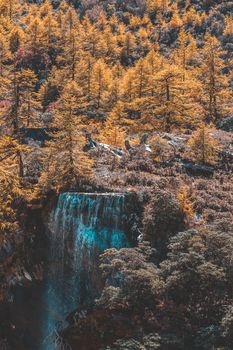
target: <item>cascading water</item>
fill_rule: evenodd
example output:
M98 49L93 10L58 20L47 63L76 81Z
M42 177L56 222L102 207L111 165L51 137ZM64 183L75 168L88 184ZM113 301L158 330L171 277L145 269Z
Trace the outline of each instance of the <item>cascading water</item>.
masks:
M69 193L62 193L59 198L58 203L51 215L49 226L50 236L50 250L48 274L43 303L46 305L41 321L42 326L40 339L39 350L55 350L54 340L56 328L58 331L66 326L65 318L82 303L92 300L96 297L99 284L98 263L98 257L100 253L109 248L113 247L118 249L129 246L129 242L126 236L125 223L126 219L125 204L126 195L113 193L101 194Z

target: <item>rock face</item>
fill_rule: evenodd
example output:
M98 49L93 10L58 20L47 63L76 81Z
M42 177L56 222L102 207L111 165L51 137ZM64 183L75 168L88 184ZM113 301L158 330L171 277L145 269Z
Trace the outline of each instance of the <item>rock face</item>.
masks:
M195 176L206 176L208 177L213 176L214 172L214 167L212 166L205 165L201 164L197 164L189 162L184 162L183 161L182 166L186 171L187 173L192 175Z
M127 238L125 225L126 219L125 204L127 199L125 194L96 194L74 193L62 193L59 198L57 205L51 214L49 226L50 248L48 274L44 297L47 303L46 314L41 315L42 323L42 332L41 341L47 338L46 345L40 345L42 349L50 350L54 349L54 344L55 328L59 330L66 325L65 318L81 304L92 300L98 295L98 291L101 286L98 270L98 255L106 249L113 247L117 249L130 246L129 239Z
M15 287L12 302L5 305L5 311L0 310L0 341L6 339L11 349L18 350L55 350L55 342L60 343L59 333L68 323L68 319L72 320L78 307L92 302L102 288L102 283L99 272L99 254L108 248L119 248L133 246L136 242L138 233L137 224L137 216L140 212L135 194L113 193L64 193L59 196L58 200L51 198L43 209L30 208L30 219L27 226L35 240L40 242L35 242L34 259L29 263L39 265L43 256L42 270L37 271L32 267L30 276L26 270L22 271L23 277L27 284L23 283ZM38 226L33 235L33 224L38 221ZM36 272L41 273L41 278L35 277ZM3 334L1 334L1 326L4 325Z
M21 128L20 131L20 133L23 143L28 144L32 139L34 142L38 142L41 146L44 146L46 141L52 140L51 139L50 133L52 133L53 129L49 128Z
M219 128L219 129L229 132L233 132L233 116L226 118L221 121L218 126Z

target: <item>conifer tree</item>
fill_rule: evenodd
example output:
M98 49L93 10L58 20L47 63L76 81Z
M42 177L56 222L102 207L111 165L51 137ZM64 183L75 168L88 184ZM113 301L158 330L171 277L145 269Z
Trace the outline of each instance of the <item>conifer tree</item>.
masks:
M67 11L65 11L66 24L68 28L69 32L70 32L76 27L78 19L77 15L74 8L70 6L68 6L67 9Z
M121 43L120 43L122 47L121 52L121 59L122 63L127 65L128 64L132 61L132 55L136 47L135 38L131 32L129 31L121 35Z
M119 49L117 43L117 39L116 35L113 34L110 27L108 25L104 30L102 36L103 36L103 40L105 44L105 48L103 44L102 47L105 49L104 56L107 62L109 61L112 62L116 62L116 61L119 57L120 50Z
M37 80L35 74L31 70L25 69L18 71L13 67L11 67L10 73L7 77L3 79L2 86L3 98L5 99L6 103L1 113L1 117L5 127L8 131L8 134L12 135L20 144L21 138L20 128L27 126L35 122L35 117L37 113L36 109L40 107L34 95L34 87ZM19 171L20 177L23 177L23 168L22 151L18 149L17 155Z
M122 83L122 96L124 101L129 102L131 103L136 96L135 79L134 69L132 68L128 68L123 78Z
M135 75L135 83L136 95L139 98L145 97L147 93L149 87L148 76L148 72L149 66L148 68L147 62L141 59L141 60L138 61L135 67L134 73Z
M136 38L137 41L137 45L140 51L140 52L143 56L147 53L149 52L151 46L150 39L150 32L146 29L142 27L138 30Z
M159 18L161 16L163 12L167 11L169 3L169 1L167 0L146 0L146 4L147 10L151 15L153 14L155 15L156 13Z
M13 207L14 202L21 192L20 189L20 184L19 179L16 173L14 173L14 163L9 161L5 162L5 166L4 170L1 163L0 168L1 168L0 177L0 247L1 247L6 237L15 232L18 226L17 222L16 213Z
M41 85L39 90L36 94L37 101L38 101L43 109L44 113L49 104L54 102L58 99L62 91L64 85L66 81L66 73L64 70L53 67L50 71L50 75L47 78L45 82Z
M125 140L126 135L123 127L117 122L116 118L108 118L100 135L100 139L105 143L115 148L119 147L123 147Z
M10 21L13 21L17 16L23 8L23 6L19 0L0 0L0 15L2 14L10 19Z
M149 109L152 118L151 122L156 124L161 129L170 133L172 127L187 127L189 128L196 125L202 121L202 115L203 111L199 99L199 95L202 90L202 86L196 78L186 73L184 80L185 71L178 66L165 64L161 70L154 76L154 84L156 87L154 98L150 100Z
M27 152L28 149L27 146L19 144L17 140L16 139L6 135L5 135L1 137L0 142L0 163L2 171L2 173L9 171L10 172L16 176L20 173L19 165L17 162L17 157L20 151L21 152ZM3 124L0 124L1 128Z
M225 26L224 30L224 34L225 36L229 35L229 36L233 34L233 21L232 17L228 16L226 16L224 22Z
M190 189L186 186L182 186L177 194L177 197L179 201L183 212L187 218L191 218L195 215L194 214L193 206L190 193Z
M61 32L58 23L54 17L51 10L50 10L47 15L43 18L41 23L42 29L42 36L43 46L49 51L47 52L51 54L52 50L57 51L58 50L58 46L60 42L61 36Z
M124 69L119 61L117 61L115 65L112 68L112 77L111 94L110 98L111 106L112 107L119 101L121 97L122 87L122 81L124 73Z
M152 159L156 162L165 161L168 156L169 158L169 146L166 140L159 136L156 136L151 138L150 141L151 153Z
M59 101L59 105L52 125L55 131L53 135L53 140L49 142L44 159L44 171L40 179L41 186L48 189L52 189L59 190L59 189L67 186L76 185L84 179L88 179L92 173L92 161L85 152L83 152L85 141L83 134L83 129L85 129L77 112L77 107L79 102L79 98L82 93L77 85L74 81L69 81L66 85Z
M106 44L102 39L102 38L99 31L95 26L91 24L90 20L86 17L85 17L82 23L83 31L82 39L83 49L91 55L92 57L99 58L105 54L103 53L107 50Z
M217 154L219 150L219 146L217 142L211 134L213 130L203 124L192 136L190 139L188 144L190 148L189 157L195 161L202 164L213 164L216 162L217 158Z
M43 4L40 6L39 11L40 17L43 18L51 14L52 12L52 5L49 0L45 0Z
M148 91L148 95L153 97L155 95L156 87L156 82L154 78L156 73L157 73L162 69L163 65L163 59L153 47L150 52L147 55L144 60L147 67L148 77L148 85L147 89Z
M174 51L173 55L174 63L180 66L183 70L187 70L192 68L192 62L195 62L195 58L197 58L198 52L196 42L194 38L188 33L183 30L181 30L179 34L178 41L178 46Z
M114 152L113 155L112 170L114 170L116 163L118 155L117 154L117 149L122 148L125 142L126 136L126 134L124 128L118 123L117 119L113 117L109 117L105 123L104 127L101 131L100 136L100 140L104 143L112 147Z
M95 60L94 59L90 54L83 51L81 51L80 54L80 58L77 63L76 70L76 81L80 87L81 87L85 97L87 109L90 105L91 101L92 78L93 68Z
M5 78L3 82L5 99L9 101L9 105L5 113L5 118L6 122L12 129L15 136L18 137L20 127L25 126L30 124L33 120L36 114L36 109L41 107L37 101L34 92L35 85L37 81L37 78L34 72L28 69L22 69L21 71L17 71L13 66L7 78Z
M68 63L68 78L74 80L75 80L76 76L75 75L76 71L77 55L78 49L77 45L78 45L75 31L71 31L69 36L66 50L64 50L66 60L69 60L66 64Z
M220 118L228 115L231 107L232 96L229 89L229 78L224 72L225 64L223 58L221 58L222 54L221 46L219 42L216 38L211 36L212 35L207 34L205 38L205 44L202 50L202 61L200 73L201 74L200 79L202 80L204 87L204 95L202 100L205 110L207 122L211 122L216 123Z
M176 9L173 13L170 23L171 28L173 29L177 29L181 27L183 23L182 24L182 19L181 19L177 10Z
M94 64L91 76L91 86L90 90L91 96L91 101L93 108L97 109L98 110L103 110L108 107L108 101L110 97L111 87L112 82L111 75L111 71L106 64L103 59L100 59Z
M172 126L178 117L181 104L182 103L180 99L182 88L181 84L182 80L182 75L181 71L177 66L171 65L165 65L162 70L157 73L154 78L157 85L157 89L155 98L152 106L153 110L153 115L155 115L159 122L161 128L165 131L170 132Z
M6 64L7 60L10 58L9 45L8 41L7 40L4 32L0 30L0 77L2 77L5 75L7 75L8 69L7 65Z
M19 145L15 139L7 136L2 136L0 139L0 250L4 252L4 247L6 247L6 243L14 245L17 240L20 231L19 220L20 203L25 199L29 200L30 196L30 190L26 189L21 180L18 169L17 153L20 151L25 151L26 146ZM1 281L0 294L0 300L2 297L1 293L5 286L4 279L10 275L12 267L17 270L18 266L18 259L15 259L15 254L17 254L16 248L14 251L14 260L1 259L0 266L0 277Z
M42 20L37 16L30 15L29 17L28 15L28 25L26 30L27 38L27 47L35 52L37 48L43 47L43 29Z
M24 38L24 34L22 30L16 27L14 28L13 28L10 34L9 39L9 47L11 54L13 54L14 55L20 48L23 43Z

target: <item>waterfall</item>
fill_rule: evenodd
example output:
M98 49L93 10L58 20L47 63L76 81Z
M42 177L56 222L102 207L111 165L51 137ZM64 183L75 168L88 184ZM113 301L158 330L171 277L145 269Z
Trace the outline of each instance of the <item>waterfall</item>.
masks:
M64 193L59 196L56 208L52 211L49 225L50 249L48 274L44 297L47 305L45 316L43 314L40 350L55 350L54 341L54 330L64 328L66 324L66 317L81 304L93 300L97 295L98 289L100 285L100 277L98 271L98 257L100 253L109 248L113 247L118 249L129 246L129 242L126 235L125 225L126 219L125 205L126 195L114 193L100 194L70 193Z

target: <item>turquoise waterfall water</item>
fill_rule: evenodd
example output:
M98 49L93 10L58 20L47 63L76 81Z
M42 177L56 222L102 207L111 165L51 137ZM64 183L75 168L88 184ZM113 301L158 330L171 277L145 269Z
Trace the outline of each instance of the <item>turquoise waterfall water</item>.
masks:
M114 193L96 194L74 193L64 193L59 196L57 205L51 214L49 226L50 236L50 250L48 276L44 296L47 307L42 319L42 327L41 340L39 350L55 350L54 340L56 336L55 331L64 328L66 324L65 318L81 304L89 301L96 297L99 284L98 261L98 255L106 249L114 247L118 249L129 246L124 224L126 220L125 203L126 195Z

